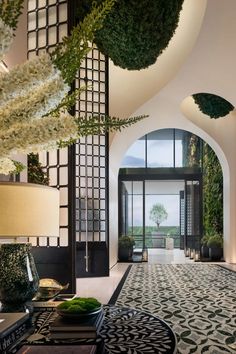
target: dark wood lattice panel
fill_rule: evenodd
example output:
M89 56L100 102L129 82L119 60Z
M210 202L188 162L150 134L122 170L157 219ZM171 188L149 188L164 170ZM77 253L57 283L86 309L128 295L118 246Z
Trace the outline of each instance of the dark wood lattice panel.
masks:
M31 58L36 55L40 55L46 51L49 52L54 49L57 43L61 42L62 38L68 34L68 17L67 0L28 0L28 57ZM68 188L68 162L69 158L68 153L68 148L58 151L51 151L47 153L40 153L40 160L49 178L49 182L50 186L55 187L60 190L60 238L47 238L46 240L36 239L34 243L44 246L68 246L68 231L69 227L68 216Z
M80 138L76 144L76 241L107 241L108 237L107 218L107 213L108 157L107 147L108 145L108 138L107 134L102 134ZM107 60L95 47L88 55L82 64L76 80L76 88L83 86L87 83L87 90L82 93L76 105L76 116L99 116L107 114L107 66Z
M201 204L200 185L200 181L186 181L186 187L185 191L186 197L185 201L186 205L186 215L185 213L186 221L186 247L195 250L200 250L201 226Z
M185 227L185 202L184 191L180 191L180 249L184 249L184 245Z

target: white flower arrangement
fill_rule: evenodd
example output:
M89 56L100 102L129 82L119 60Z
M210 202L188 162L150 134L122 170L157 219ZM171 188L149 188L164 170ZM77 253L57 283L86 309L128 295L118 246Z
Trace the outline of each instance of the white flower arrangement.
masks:
M0 173L8 174L22 171L22 165L11 159L11 155L15 152L29 153L52 149L71 144L78 137L79 131L81 135L98 134L105 129L117 130L135 123L146 116L121 120L110 117L86 117L80 120L73 117L66 112L75 104L77 92L82 92L81 88L69 95L69 85L73 83L75 75L86 55L92 48L95 32L100 29L107 14L112 8L116 0L104 0L101 5L94 7L81 23L74 28L70 36L63 38L62 42L55 49L51 55L45 54L28 61L24 64L18 65L8 73L0 74ZM0 57L8 50L13 39L13 31L16 27L18 17L23 6L23 0L13 1L8 0L6 7L4 2L0 2ZM13 170L13 163L16 168Z
M0 75L0 106L7 103L11 99L19 96L20 95L24 95L28 92L31 92L44 83L55 77L59 72L53 64L49 54L46 53L39 56L33 58L20 65L16 65L10 72Z
M8 175L9 174L14 172L16 168L15 164L14 163L11 159L7 158L0 158L0 174Z
M0 134L0 156L7 157L12 154L17 153L23 153L38 152L39 146L50 146L50 142L58 141L61 139L66 139L69 137L74 136L78 129L77 124L74 118L68 114L63 113L59 117L55 116L48 116L38 120L28 123L20 124L16 124L10 129L6 132Z
M6 105L0 106L0 130L5 131L17 122L17 124L31 121L35 119L40 119L58 106L62 100L68 93L70 88L67 84L65 84L60 74L56 73L52 79L47 80L34 90L29 92L25 95L21 95L9 101Z
M11 45L13 41L13 30L11 27L4 23L2 19L0 17L0 59L2 59L3 55L9 50Z

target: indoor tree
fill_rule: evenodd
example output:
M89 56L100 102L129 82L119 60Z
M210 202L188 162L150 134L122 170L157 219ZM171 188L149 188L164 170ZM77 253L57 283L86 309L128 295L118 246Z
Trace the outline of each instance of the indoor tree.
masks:
M157 203L153 205L151 210L150 211L150 219L157 224L157 229L159 229L160 224L167 219L168 215L168 214L163 204L159 203Z

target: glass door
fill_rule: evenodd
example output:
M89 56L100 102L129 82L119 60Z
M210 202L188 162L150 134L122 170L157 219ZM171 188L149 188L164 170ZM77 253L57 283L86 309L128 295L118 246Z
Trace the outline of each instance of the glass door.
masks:
M143 199L144 191L144 185L143 181L122 181L120 186L121 190L120 197L120 209L119 232L120 236L128 235L134 237L135 241L135 248L143 249L144 245L144 197Z

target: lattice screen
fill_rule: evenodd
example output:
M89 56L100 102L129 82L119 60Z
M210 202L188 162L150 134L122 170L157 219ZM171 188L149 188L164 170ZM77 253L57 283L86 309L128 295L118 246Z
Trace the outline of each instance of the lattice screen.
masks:
M86 231L88 231L88 241L107 241L108 237L107 197L108 190L107 186L108 182L108 136L106 135L90 136L79 140L74 147L44 154L40 154L40 159L50 179L50 185L59 189L61 198L61 210L60 240L50 239L43 241L35 240L35 244L55 246L59 245L64 246L68 245L68 229L76 227L76 235L77 241L86 241ZM68 10L69 2L64 0L28 0L28 58L46 51L50 52L62 39L68 33ZM108 67L107 60L101 55L97 49L93 49L88 55L81 68L75 81L76 87L88 85L88 90L81 95L76 105L76 115L99 115L107 113L107 73ZM76 208L76 213L73 209L74 204ZM68 194L70 198L70 204L68 200ZM73 19L69 19L72 24Z
M68 29L67 1L63 0L28 0L28 57L30 58L46 51L50 52L62 39L63 37L67 35ZM32 244L46 245L55 246L59 245L64 246L68 246L68 187L68 148L58 151L53 151L49 153L40 153L40 160L45 168L50 180L50 186L58 188L60 191L60 239L48 238L45 240L39 239L31 240Z
M107 186L107 149L108 139L107 135L95 135L82 138L76 143L76 237L77 241L86 241L86 230L88 231L88 241L106 241L106 225L107 221L106 212L107 204L106 200ZM88 55L81 66L79 74L76 80L76 87L82 86L86 83L89 89L81 95L76 107L76 112L77 116L84 115L104 115L107 111L107 86L106 81L107 61L101 53L95 47Z

